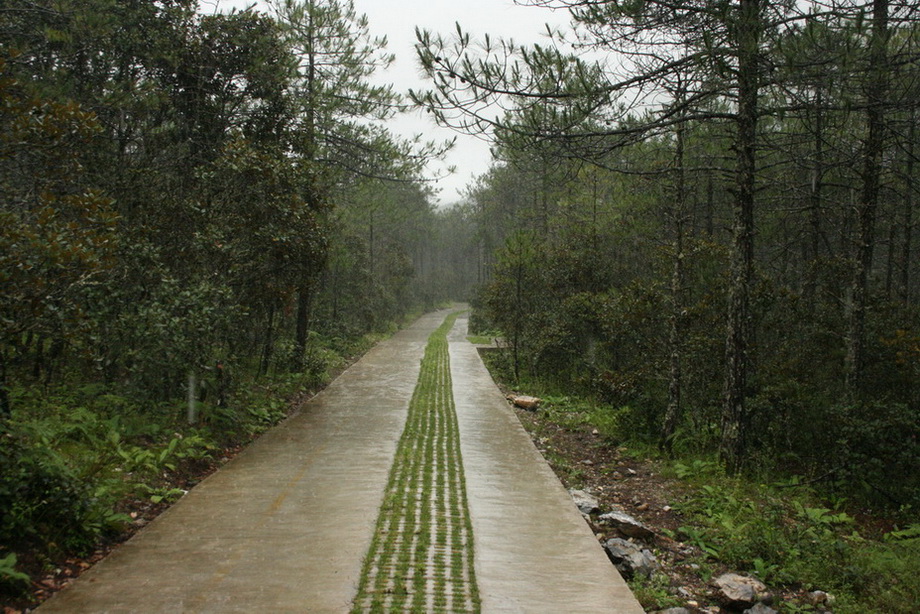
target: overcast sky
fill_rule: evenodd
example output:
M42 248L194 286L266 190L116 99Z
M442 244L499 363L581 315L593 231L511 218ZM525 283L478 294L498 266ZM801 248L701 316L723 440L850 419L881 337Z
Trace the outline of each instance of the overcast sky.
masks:
M560 27L569 21L565 12L536 7L515 5L513 0L354 0L356 12L367 15L372 35L388 37L388 50L396 55L396 62L379 77L404 92L410 88L422 89L426 86L420 75L414 49L416 26L438 33L448 34L454 31L455 23L478 38L487 33L494 37L512 38L519 43L545 42L545 23ZM398 134L409 136L420 133L427 139L443 140L457 135L456 147L447 157L444 166L457 166L456 173L437 182L438 198L443 205L459 201L464 190L474 177L485 172L490 164L489 144L474 137L458 135L452 131L438 128L426 114L411 113L390 123L389 128ZM221 10L252 4L242 0L219 0ZM201 0L205 10L218 0Z

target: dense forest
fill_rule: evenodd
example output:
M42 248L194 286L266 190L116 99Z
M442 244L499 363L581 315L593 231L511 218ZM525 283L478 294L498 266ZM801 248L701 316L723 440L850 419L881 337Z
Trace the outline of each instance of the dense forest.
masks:
M459 29L452 37L419 31L420 58L433 88L412 95L444 124L469 133L494 133L496 161L471 189L467 211L480 246L479 326L501 330L511 347L505 367L513 381L535 380L552 389L579 390L608 404L626 430L676 454L717 452L729 472L767 470L821 478L835 489L886 508L916 510L920 499L918 428L920 424L920 274L916 258L917 113L920 96L920 6L894 2L634 2L534 0L520 3L570 8L575 33L555 32L547 45L521 48L508 41L474 37Z
M410 107L394 89L372 85L370 77L393 60L349 2L275 2L269 11L202 14L195 0L11 0L0 7L0 449L0 585L18 587L24 578L15 561L41 569L44 557L91 548L97 538L131 521L116 506L127 495L160 502L180 494L162 485L162 475L213 455L217 447L244 440L284 416L285 396L321 385L342 363L411 314L459 296L476 274L450 264L467 244L457 214L437 211L423 170L427 160L440 155L445 145L398 138L382 127L386 120Z
M130 497L161 503L181 494L160 479L250 438L282 418L289 398L320 386L350 359L411 315L450 300L471 300L474 328L501 340L494 373L514 387L589 398L622 440L654 448L665 457L715 459L727 474L809 483L828 498L915 525L920 498L920 300L917 113L920 99L920 7L915 2L832 0L809 2L523 0L518 3L569 10L573 29L551 32L544 46L523 47L502 39L418 31L418 59L431 88L404 95L370 78L394 59L348 0L271 0L269 10L203 14L194 0L5 0L0 18L0 587L11 593L54 556L83 551L129 522L118 503ZM467 201L447 210L436 208L425 163L443 154L446 144L397 137L383 127L394 114L420 107L440 124L493 140L493 167L469 187Z
M674 476L690 489L674 496L681 524L666 535L700 548L701 591L717 569L743 570L786 590L779 611L908 612L916 610L920 556L920 274L917 254L917 114L920 98L920 6L915 2L824 0L812 2L701 2L578 0L520 0L519 4L568 9L573 30L552 32L544 45L521 47L509 40L473 36L459 27L451 34L418 31L419 57L432 85L412 97L445 127L494 138L494 165L471 187L464 213L475 227L479 257L473 324L484 334L503 339L504 351L491 359L492 372L510 387L549 399L535 435L543 446L560 428L600 434L607 449L662 459L648 472ZM630 584L650 612L689 603L673 596L683 580L679 571ZM545 455L569 485L584 483L583 456L560 457L556 447ZM832 609L801 592L819 588L839 596Z

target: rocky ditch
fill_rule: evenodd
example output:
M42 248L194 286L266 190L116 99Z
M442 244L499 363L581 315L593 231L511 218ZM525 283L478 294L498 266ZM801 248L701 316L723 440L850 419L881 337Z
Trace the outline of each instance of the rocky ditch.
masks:
M770 587L760 592L754 590L756 597L753 601L738 600L723 591L714 581L742 570L730 569L710 559L697 546L673 538L688 521L672 505L684 497L684 486L671 478L664 477L654 462L635 458L624 449L604 440L598 430L588 426L576 427L557 424L542 411L542 401L534 407L527 403L516 403L515 398L528 396L505 390L508 401L539 450L564 484L569 488L573 499L609 556L624 577L651 588L655 595L644 601L681 607L647 607L649 612L704 614L768 614L790 604L814 614L832 614L835 602L833 595L819 590L808 591L800 587Z
M642 577L649 579L662 571L662 566L652 550L663 542L672 541L665 537L657 535L655 531L622 508L617 507L604 511L598 498L588 491L581 489L569 489L573 502L597 534L608 557L627 581ZM707 588L712 602L718 605L704 606L692 598L694 594L689 588L677 587L673 592L686 599L687 607L675 607L655 611L659 614L694 614L698 613L717 614L779 614L773 607L775 596L764 583L753 577L736 573L723 573L712 580ZM831 594L821 591L814 591L805 595L805 599L813 609L808 611L830 614L834 599ZM617 533L618 537L606 538L610 533Z

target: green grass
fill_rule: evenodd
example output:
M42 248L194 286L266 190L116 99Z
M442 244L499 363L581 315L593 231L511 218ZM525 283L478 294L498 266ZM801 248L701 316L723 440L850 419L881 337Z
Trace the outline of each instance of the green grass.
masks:
M362 576L352 612L479 612L480 605L473 564L473 540L459 446L459 435L452 395L447 335L459 314L451 314L429 339L421 365L419 379L409 406L406 425L397 449L371 545L365 560Z

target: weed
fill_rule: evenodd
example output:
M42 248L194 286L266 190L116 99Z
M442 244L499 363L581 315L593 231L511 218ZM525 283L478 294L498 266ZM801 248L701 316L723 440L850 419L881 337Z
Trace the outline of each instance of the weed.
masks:
M920 601L920 530L915 526L893 533L883 542L872 542L855 532L855 519L848 514L818 503L806 489L800 488L796 492L729 478L705 461L673 463L672 470L680 477L699 486L678 506L689 522L679 529L680 536L711 558L733 568L747 570L772 585L813 587L833 592L839 598L834 612L889 612L912 611L912 605ZM786 603L783 611L809 611L803 606Z
M26 574L21 572L16 569L17 557L15 553L10 553L5 556L0 558L0 588L11 594L23 594L29 585L30 577Z
M689 481L695 478L699 479L724 475L724 470L721 465L717 461L713 460L695 459L687 463L678 461L674 462L671 467L675 475L680 479Z
M636 598L646 611L655 611L680 606L682 601L669 593L670 583L668 576L661 574L654 574L650 577L639 575L629 581L629 586Z

